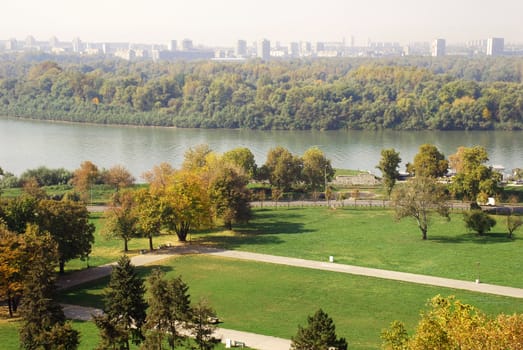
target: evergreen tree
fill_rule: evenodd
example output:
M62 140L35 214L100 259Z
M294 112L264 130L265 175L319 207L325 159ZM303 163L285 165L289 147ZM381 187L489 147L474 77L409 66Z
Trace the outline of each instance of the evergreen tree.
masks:
M144 299L144 285L142 280L137 274L134 267L128 257L124 255L119 260L117 264L113 269L108 287L104 294L104 315L96 318L95 323L101 332L102 342L99 348L104 349L108 348L129 350L130 341L138 345L143 339L142 328L145 320L145 316L147 305Z
M149 308L145 328L147 329L146 340L146 344L161 344L166 336L170 349L175 349L176 346L181 344L185 338L179 331L186 327L191 318L190 296L188 293L188 287L180 277L170 280L165 280L162 270L154 270L148 279L149 285Z
M23 320L20 332L20 340L21 348L30 350L37 349L49 350L54 349L73 350L77 348L79 343L79 335L77 331L72 329L70 324L65 323L65 316L59 303L54 300L55 286L55 274L57 250L57 245L48 234L42 235L38 234L36 227L30 227L25 234L28 254L27 271L24 283L24 294L20 308L20 313Z
M338 350L346 350L348 345L345 338L337 338L335 331L335 326L333 320L321 308L312 316L308 316L308 327L303 327L299 326L297 334L292 338L291 349L294 350L326 350L332 347L336 348Z
M194 337L195 341L198 345L197 349L202 350L208 350L213 349L219 340L218 340L212 336L216 328L215 324L210 321L216 318L216 314L206 300L200 300L192 309L191 333Z

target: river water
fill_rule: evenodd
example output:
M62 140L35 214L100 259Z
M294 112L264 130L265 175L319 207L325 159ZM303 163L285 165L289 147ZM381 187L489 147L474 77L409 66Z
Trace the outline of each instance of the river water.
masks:
M181 165L186 150L199 144L207 144L215 151L221 153L237 147L248 147L254 153L258 166L264 163L269 149L278 146L282 146L301 156L309 147L316 146L323 150L336 168L359 169L379 173L375 168L383 148L394 148L399 152L404 164L411 161L422 143L434 144L447 156L456 152L457 147L481 145L487 149L490 159L489 164L505 166L507 172L516 167L523 167L523 132L505 131L302 131L262 131L244 130L153 128L57 123L0 118L0 167L17 175L28 169L44 165L50 168L62 167L71 170L77 169L82 161L89 160L101 167L107 168L119 164L126 166L139 181L142 173L162 162L170 162L175 168Z

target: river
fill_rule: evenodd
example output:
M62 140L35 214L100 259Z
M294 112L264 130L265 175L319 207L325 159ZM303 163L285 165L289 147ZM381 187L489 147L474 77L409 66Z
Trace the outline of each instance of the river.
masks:
M156 128L93 125L44 122L6 118L0 117L0 167L17 175L28 169L44 165L50 168L62 167L71 170L77 169L82 161L89 160L105 169L118 164L124 165L140 181L141 174L162 162L168 162L177 168L181 164L186 150L199 144L208 144L213 150L221 153L237 147L248 147L254 154L258 165L264 164L268 149L280 145L301 156L309 147L316 146L323 150L336 168L368 170L377 173L376 167L382 148L394 148L399 152L404 164L411 161L422 143L434 144L447 156L456 152L457 147L480 145L487 149L490 159L489 164L505 166L507 172L516 167L523 167L523 132L511 131L316 131L264 131L242 130Z

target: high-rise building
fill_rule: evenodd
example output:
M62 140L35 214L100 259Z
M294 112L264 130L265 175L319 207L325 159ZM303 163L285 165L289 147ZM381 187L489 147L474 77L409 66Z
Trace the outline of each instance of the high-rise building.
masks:
M17 50L18 48L18 44L16 39L15 38L11 38L5 42L5 49L8 50Z
M82 43L80 39L81 38L75 37L72 42L72 46L73 52L77 53L81 52L83 48L82 47Z
M177 49L177 40L170 40L168 44L168 51L176 51Z
M446 43L445 39L437 39L432 42L431 53L432 57L438 57L445 56L446 52Z
M58 38L56 36L52 36L49 40L49 46L52 48L58 47L60 43L59 42Z
M289 55L294 58L299 57L300 53L300 49L299 44L298 42L291 42L289 45Z
M29 48L34 48L36 45L36 39L31 35L30 35L26 37L25 43L25 47L31 49Z
M182 42L182 50L185 51L189 51L193 49L193 41L190 39L184 39Z
M238 40L236 48L235 56L238 57L246 57L247 55L247 42L244 40Z
M264 60L269 60L270 58L270 41L266 39L263 39L258 42L257 49L257 57L258 57Z
M503 54L504 52L504 38L488 38L487 43L487 55L490 56L498 56Z

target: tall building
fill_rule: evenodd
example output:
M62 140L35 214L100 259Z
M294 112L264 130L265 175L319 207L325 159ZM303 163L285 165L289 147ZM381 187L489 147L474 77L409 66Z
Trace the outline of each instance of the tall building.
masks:
M168 51L176 51L177 49L177 40L170 40L168 44Z
M190 39L184 39L182 42L182 50L185 51L189 51L193 49L193 41Z
M288 51L290 56L294 58L299 57L300 53L300 47L298 42L291 42L289 45L289 49Z
M75 37L72 42L72 46L73 52L77 53L81 52L83 48L82 46L82 42L79 37Z
M238 40L236 48L235 56L238 57L246 57L247 55L247 42L244 40Z
M266 39L262 39L262 40L258 42L257 49L257 57L258 57L264 60L269 60L270 58L270 41Z
M431 53L432 57L438 57L445 56L446 52L446 43L445 39L437 39L432 42Z
M487 41L487 55L490 56L498 56L503 54L504 52L504 38L489 38Z

